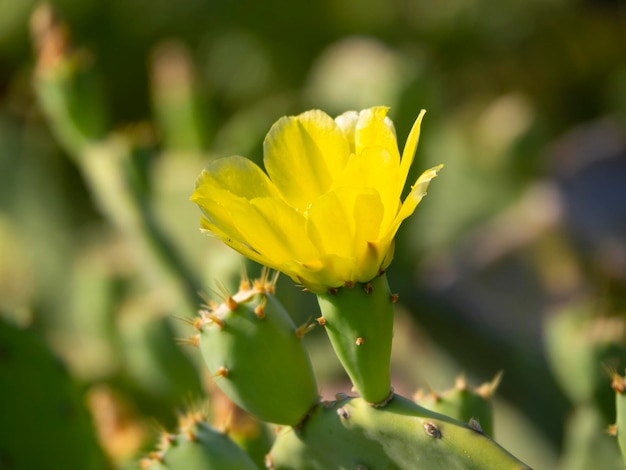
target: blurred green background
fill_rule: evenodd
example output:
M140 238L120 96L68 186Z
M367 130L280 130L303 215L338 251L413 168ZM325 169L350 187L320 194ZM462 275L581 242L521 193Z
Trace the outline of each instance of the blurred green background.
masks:
M319 107L330 114L377 105L389 105L401 146L420 109L428 109L412 176L440 162L446 165L415 214L401 228L389 276L392 288L400 294L393 364L395 389L409 395L418 388L446 389L462 373L475 385L505 371L496 404L496 440L535 468L583 469L590 450L606 446L606 468L621 468L614 445L603 431L615 419L608 370L624 370L626 299L626 5L622 0L437 0L221 1L197 0L57 0L49 3L64 26L60 26L32 0L0 1L0 312L5 321L0 339L0 469L31 468L37 460L22 459L19 435L47 442L49 463L66 457L67 438L50 439L61 428L82 438L93 457L44 468L85 468L128 467L150 446L158 425L171 426L177 413L203 397L209 385L194 349L175 342L193 333L185 321L201 301L198 290L219 299L217 280L235 290L242 262L238 255L198 232L198 210L188 201L196 177L209 159L238 153L260 161L263 136L280 116ZM320 329L306 336L325 396L348 387ZM277 294L300 324L318 315L315 299L281 277ZM50 401L51 415L20 404Z

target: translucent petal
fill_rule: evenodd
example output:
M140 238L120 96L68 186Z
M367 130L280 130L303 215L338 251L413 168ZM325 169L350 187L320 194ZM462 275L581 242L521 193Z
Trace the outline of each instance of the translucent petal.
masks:
M191 198L195 203L203 196L218 188L224 189L235 195L249 199L260 197L280 197L280 193L264 172L253 162L246 158L238 156L232 156L212 161L196 180L196 188Z
M251 201L241 200L233 200L229 206L229 211L238 231L242 236L241 241L272 263L265 263L271 267L296 260L305 260L319 257L318 252L308 240L305 229L306 222L304 216L293 209L280 199L272 198L256 198Z
M244 256L258 263L266 265L271 268L278 269L278 267L271 264L271 260L268 260L252 249L248 246L244 244L237 238L233 238L232 233L223 231L221 227L214 224L205 218L201 218L201 230L220 239L226 244Z
M309 203L327 191L344 166L350 154L349 144L343 132L331 117L321 111L315 110L292 117L284 117L273 125L264 142L264 164L269 176L289 204L301 211L305 211Z
M389 108L383 107L376 107L361 111L358 120L355 131L355 152L360 153L364 148L372 146L377 147L386 148L394 158L400 159L395 131L391 122L386 116Z
M196 191L192 196L191 200L199 206L203 214L203 220L212 227L220 228L218 232L227 233L229 238L241 239L243 238L231 216L229 208L231 201L237 197L225 189L214 187L211 190L208 186Z
M350 153L353 154L355 153L355 135L356 127L359 117L359 113L355 111L348 111L340 115L335 118L335 121L340 128L342 130L348 141L350 146Z

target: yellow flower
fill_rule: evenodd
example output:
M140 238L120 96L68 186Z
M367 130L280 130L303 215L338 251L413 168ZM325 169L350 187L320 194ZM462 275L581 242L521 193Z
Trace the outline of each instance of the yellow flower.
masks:
M356 282L368 282L387 268L393 258L393 241L401 222L413 213L426 191L428 185L442 165L429 169L420 176L403 202L401 196L418 142L423 111L419 115L409 135L401 159L392 122L387 116L388 108L375 107L357 112L347 112L333 119L322 111L314 110L295 116L283 117L273 125L264 142L264 164L267 174L247 158L233 156L213 161L199 176L191 199L202 209L201 227L250 259L284 273L313 292L320 293L332 288Z

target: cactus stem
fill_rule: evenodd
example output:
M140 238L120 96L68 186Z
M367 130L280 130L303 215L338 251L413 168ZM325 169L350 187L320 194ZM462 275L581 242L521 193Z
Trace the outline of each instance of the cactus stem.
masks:
M355 343L358 347L359 346L363 345L365 341L364 338L359 336L356 340Z
M439 428L435 423L429 422L425 422L423 426L425 432L428 436L433 438L438 439L442 438L442 434Z

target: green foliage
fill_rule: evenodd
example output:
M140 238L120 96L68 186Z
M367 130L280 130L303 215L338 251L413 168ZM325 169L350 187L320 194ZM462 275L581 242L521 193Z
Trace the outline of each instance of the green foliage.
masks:
M60 362L32 331L21 329L0 318L0 413L2 417L0 429L0 467L8 469L49 468L72 468L90 470L102 470L109 468L97 441L81 390Z

